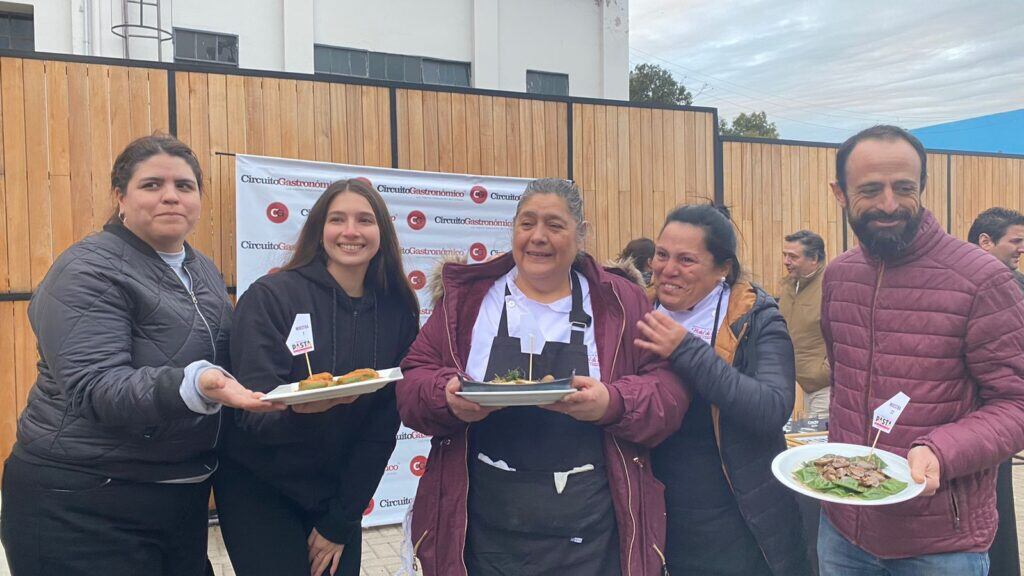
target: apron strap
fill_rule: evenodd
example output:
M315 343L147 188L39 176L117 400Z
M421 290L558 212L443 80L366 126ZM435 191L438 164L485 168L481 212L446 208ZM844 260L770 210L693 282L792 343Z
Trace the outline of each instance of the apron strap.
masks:
M571 329L570 344L584 344L584 332L592 324L592 317L584 311L582 289L577 271L570 271L572 306L569 317ZM503 337L508 337L507 306L503 304L497 335ZM512 295L507 284L503 293L507 297Z

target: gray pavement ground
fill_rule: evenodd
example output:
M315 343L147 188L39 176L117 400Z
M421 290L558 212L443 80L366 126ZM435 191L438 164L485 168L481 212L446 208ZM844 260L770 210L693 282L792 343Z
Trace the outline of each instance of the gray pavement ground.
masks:
M399 526L364 529L362 576L392 576L400 566L399 553L402 534ZM219 527L210 528L209 557L214 566L217 576L235 576L225 549ZM1018 537L1021 541L1021 561L1024 566L1024 466L1015 466L1013 472L1015 500L1017 515ZM5 557L0 554L0 576L10 576Z

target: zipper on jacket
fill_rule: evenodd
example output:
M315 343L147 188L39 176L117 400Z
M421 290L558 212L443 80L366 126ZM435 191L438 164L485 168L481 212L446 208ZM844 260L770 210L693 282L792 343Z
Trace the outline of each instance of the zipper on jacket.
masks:
M869 321L869 354L867 368L867 385L865 386L864 405L867 412L865 438L870 440L871 434L872 412L870 405L873 369L873 361L875 345L875 315L878 296L880 290L885 268L885 261L880 261L879 269L874 292L872 298ZM855 511L855 528L854 533L858 540L860 534L859 527L861 515L861 510ZM854 544L857 543L855 539Z
M958 503L956 498L955 485L951 481L949 486L950 494L950 498L954 520L954 529L959 531L960 525L960 519L959 508Z
M413 546L412 556L412 567L414 572L419 572L419 567L418 550L424 539L429 534L430 530L428 529L423 533Z
M632 493L631 482L627 462L616 437L613 434L611 437L620 457L626 479L627 489L627 510L628 508L631 524L631 532L628 550L626 567L627 569L626 575L630 576L632 567L632 557L633 549L637 534L637 524L632 508Z
M210 339L211 346L213 354L213 364L217 364L217 356L216 343L213 336L212 330L201 310L198 304L198 300L192 288L195 284L192 276L187 267L183 263L182 267L189 279L189 285L186 289L197 312L202 321L205 326Z
M670 576L669 570L667 566L667 559L663 553L656 544L652 544L653 548L661 560L662 564L662 576Z

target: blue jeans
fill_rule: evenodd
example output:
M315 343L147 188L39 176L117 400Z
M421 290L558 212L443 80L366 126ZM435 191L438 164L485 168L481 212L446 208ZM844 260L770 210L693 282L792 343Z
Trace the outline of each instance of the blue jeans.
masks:
M989 558L987 553L961 552L926 555L909 558L888 560L878 558L851 543L835 529L822 512L820 517L817 546L820 576L987 576L989 571Z

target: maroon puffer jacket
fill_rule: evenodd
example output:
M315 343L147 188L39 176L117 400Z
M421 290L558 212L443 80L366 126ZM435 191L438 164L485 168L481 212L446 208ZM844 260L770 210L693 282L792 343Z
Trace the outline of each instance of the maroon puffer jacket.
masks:
M958 551L984 552L991 546L997 523L995 487L996 465L1024 448L1024 300L1008 268L978 248L947 235L935 218L925 211L919 232L905 254L898 261L881 263L859 247L843 254L827 268L824 279L821 324L833 370L829 441L869 445L875 436L871 425L872 411L901 390L911 399L891 434L882 434L877 446L904 457L913 445L929 446L940 461L941 484L937 494L890 506L867 507L826 504L822 508L835 527L854 544L881 558L900 558Z
M604 428L606 463L619 535L623 576L643 576L662 574L665 533L664 488L651 472L647 448L656 445L679 428L691 397L664 361L635 349L636 321L651 308L641 287L599 268L587 255L578 268L589 282L602 380L608 386L611 402L606 416L597 423ZM465 366L470 350L471 334L479 308L490 286L514 266L510 253L491 261L475 265L445 264L442 273L444 295L402 363L405 379L397 384L398 409L405 425L433 437L426 472L419 482L410 531L416 555L426 576L467 575L463 558L467 524L467 424L455 418L447 408L444 385Z

